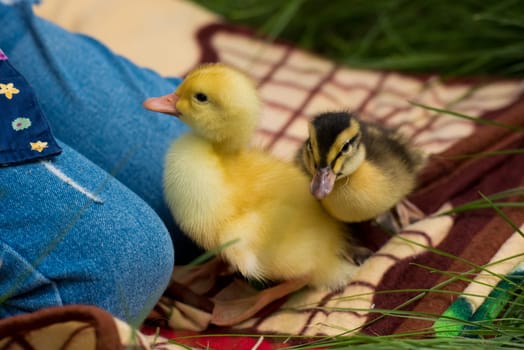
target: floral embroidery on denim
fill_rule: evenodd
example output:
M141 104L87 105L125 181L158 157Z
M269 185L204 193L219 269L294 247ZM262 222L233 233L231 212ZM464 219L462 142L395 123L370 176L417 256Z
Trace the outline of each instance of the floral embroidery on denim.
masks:
M36 151L40 153L45 149L48 147L48 142L43 142L39 140L40 141L34 142L30 142L31 150Z
M17 131L23 130L29 128L32 124L30 119L29 118L19 117L12 121L11 125L14 130Z
M6 98L11 99L12 99L13 94L18 94L20 91L16 88L15 88L13 83L4 84L0 83L0 95L3 94L5 94Z
M44 115L38 104L30 85L16 69L0 48L0 167L21 164L36 160L46 159L60 154L62 150L54 138ZM16 0L22 3L33 2L38 0Z

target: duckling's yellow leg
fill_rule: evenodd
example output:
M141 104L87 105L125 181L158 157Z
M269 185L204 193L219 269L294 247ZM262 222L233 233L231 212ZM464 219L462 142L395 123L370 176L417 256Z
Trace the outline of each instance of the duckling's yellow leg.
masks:
M261 227L261 217L254 212L244 214L242 217L236 219L225 228L221 237L223 241L222 244L231 243L221 254L232 266L236 270L246 277L261 280L266 278L266 273L259 259L261 246L259 243L259 235L258 228Z
M310 285L320 289L341 290L350 282L358 269L358 266L342 257L333 256L332 261L325 261L313 272Z

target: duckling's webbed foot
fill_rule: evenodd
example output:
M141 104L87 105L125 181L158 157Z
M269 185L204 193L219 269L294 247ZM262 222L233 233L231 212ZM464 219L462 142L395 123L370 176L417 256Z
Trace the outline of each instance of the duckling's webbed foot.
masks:
M422 220L426 215L418 207L407 199L404 199L398 203L395 207L396 212L401 228L405 227L416 222Z
M408 200L404 199L397 203L394 208L387 212L378 216L375 220L378 225L387 231L391 233L396 233L400 232L403 228L407 226L423 219L426 215L415 205Z
M374 219L375 222L380 228L389 233L392 234L398 233L401 229L401 225L398 218L392 210L391 210L378 216Z
M362 265L372 254L373 256L373 251L369 249L366 247L361 246L357 246L352 248L351 255L351 260L358 266Z

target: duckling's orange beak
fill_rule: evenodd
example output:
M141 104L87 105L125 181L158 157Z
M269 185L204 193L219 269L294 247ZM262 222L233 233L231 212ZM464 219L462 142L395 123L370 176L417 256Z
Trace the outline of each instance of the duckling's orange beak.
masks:
M155 97L146 99L143 103L143 106L147 109L153 111L172 115L178 117L180 114L176 107L176 104L179 98L178 96L173 93L159 97Z
M330 167L324 167L317 170L310 185L310 190L313 195L318 199L322 199L328 195L333 189L336 178L336 175Z

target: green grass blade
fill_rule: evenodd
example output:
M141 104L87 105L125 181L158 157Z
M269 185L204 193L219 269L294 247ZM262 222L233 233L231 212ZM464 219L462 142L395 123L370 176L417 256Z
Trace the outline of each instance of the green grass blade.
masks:
M425 109L439 113L451 115L461 118L473 121L477 123L484 124L497 127L508 129L515 132L524 132L524 127L517 126L503 123L487 119L477 118L456 112L444 109L433 107L416 102L410 101L411 104Z
M494 201L511 197L524 196L524 186L520 186L507 190L503 191L487 196L489 200L481 199L468 202L457 206L452 209L435 214L435 216L439 216L450 215L462 212L480 209L493 208L493 206L498 207L520 207L524 202L521 201L517 202L492 202Z
M490 205L491 205L493 209L497 212L497 214L501 217L517 232L524 238L524 234L523 233L517 225L512 222L509 218L498 206L494 205L494 204L491 199L483 194L483 193L479 192L480 196ZM524 203L519 203L523 204L524 206Z

